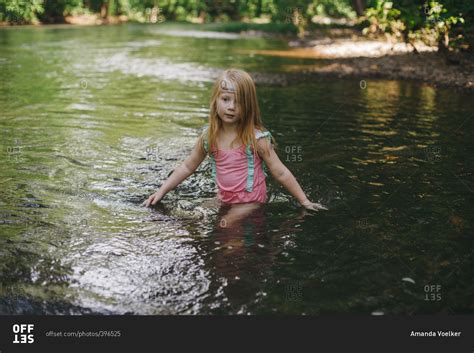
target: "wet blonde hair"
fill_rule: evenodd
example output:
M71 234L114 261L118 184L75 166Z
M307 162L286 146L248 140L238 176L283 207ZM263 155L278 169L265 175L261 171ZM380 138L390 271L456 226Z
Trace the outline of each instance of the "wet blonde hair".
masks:
M262 122L260 114L260 110L257 98L256 89L254 82L250 75L245 71L237 69L227 69L220 74L213 85L211 97L209 121L209 126L207 131L208 153L217 151L217 133L222 123L217 112L217 100L226 87L225 81L229 81L235 88L236 106L237 104L239 115L238 134L235 141L240 142L244 145L250 145L254 152L257 151L257 141L254 130L267 131ZM275 143L273 137L271 142Z

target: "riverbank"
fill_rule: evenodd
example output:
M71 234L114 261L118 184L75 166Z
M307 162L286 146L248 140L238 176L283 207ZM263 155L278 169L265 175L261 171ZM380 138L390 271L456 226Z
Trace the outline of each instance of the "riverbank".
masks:
M289 50L260 50L248 51L253 55L264 55L305 59L314 59L314 62L287 66L287 71L297 76L301 75L312 76L325 76L342 78L349 77L362 79L379 78L390 79L413 80L437 86L452 87L465 90L474 90L474 53L438 53L437 47L431 47L419 42L413 46L403 43L391 43L383 39L375 39L369 40L356 29L347 28L340 29L320 29L308 34L304 40L296 38L288 38Z
M315 65L311 67L303 68L302 72L314 75L329 75L339 77L355 77L363 79L372 78L400 79L405 80L413 80L426 83L437 86L451 87L466 90L474 90L474 58L466 55L458 55L453 59L447 59L434 51L433 53L388 55L376 58L370 57L344 58L333 59L325 65ZM457 61L449 64L449 60Z
M376 39L368 39L357 26L340 24L323 25L323 23L313 24L302 40L298 37L296 27L289 24L224 23L200 24L199 30L230 32L238 32L244 36L269 36L287 41L289 49L283 50L245 50L251 55L266 55L280 57L290 57L304 59L314 59L313 63L287 66L289 77L275 79L285 84L294 80L298 81L305 80L312 76L367 79L376 78L418 81L437 86L449 87L470 91L474 90L474 52L439 53L437 47L427 45L420 41L413 45L404 43L396 43L390 42L384 37Z

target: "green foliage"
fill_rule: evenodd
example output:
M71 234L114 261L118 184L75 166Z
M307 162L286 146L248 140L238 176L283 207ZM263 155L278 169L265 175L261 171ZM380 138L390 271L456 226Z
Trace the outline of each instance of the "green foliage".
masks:
M355 18L355 13L351 6L351 0L274 0L275 6L275 11L272 15L274 20L282 22L284 21L289 22L295 22L293 18L295 13L300 16L302 21L308 21L315 15L335 17Z
M353 8L352 9L351 1L345 0L316 0L311 3L309 11L310 11L315 15L327 16L331 17L340 18L342 17L347 18L355 18L356 14Z
M64 0L60 1L54 0L42 0L42 6L44 10L40 13L38 15L39 20L44 23L58 23L64 21L65 16L69 15L76 9L82 7L82 0Z
M367 26L363 31L364 34L388 34L393 35L396 37L400 37L402 32L404 29L404 23L400 20L401 11L393 7L393 2L382 0L377 0L374 5L366 10L366 18L368 22Z
M131 21L158 23L165 21L191 21L203 23L231 23L230 27L238 28L237 22L251 22L256 19L263 20L271 20L271 24L279 24L278 31L284 29L294 33L296 28L299 34L303 34L308 28L312 29L316 28L312 22L312 18L317 15L352 19L356 17L355 6L360 14L366 5L365 13L360 22L367 35L384 35L388 37L409 42L420 40L447 48L459 48L474 37L473 21L474 17L474 2L454 0L300 0L0 0L0 21L12 24L43 23L54 23L63 22L65 17L71 14L92 13L104 17L125 15Z
M0 21L8 22L12 24L21 24L32 23L37 22L37 15L42 13L44 10L42 5L43 1L41 0L0 0Z
M464 42L463 38L464 34L461 30L467 18L473 20L474 14L474 3L449 0L418 2L407 0L394 1L382 0L374 0L366 11L364 33L369 34L383 34L412 43L416 40L421 40L429 44L438 44L442 47L448 48L449 47L453 48L462 47ZM454 40L450 39L454 36Z
M0 19L9 22L20 19L22 23L32 22L38 18L44 23L62 22L66 16L72 13L90 12L108 16L125 15L135 20L144 22L148 21L152 12L157 12L168 20L184 21L193 18L200 18L204 22L222 22L248 20L264 16L280 23L292 23L299 26L306 26L313 15L320 15L340 17L353 17L355 13L352 9L350 0L201 0L25 0L0 0Z

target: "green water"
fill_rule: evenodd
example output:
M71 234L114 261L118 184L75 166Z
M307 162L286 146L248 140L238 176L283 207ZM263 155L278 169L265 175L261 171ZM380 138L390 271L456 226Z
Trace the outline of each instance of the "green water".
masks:
M283 85L290 67L315 64L311 60L255 55L250 50L286 50L286 41L229 34L163 32L163 26L124 25L104 27L10 28L0 29L0 125L1 129L0 242L0 314L67 314L88 313L119 314L316 314L335 313L386 314L473 313L472 261L473 141L474 95L410 82L376 80L290 79ZM211 85L219 71L228 67L240 67L255 74L264 122L277 139L279 156L297 178L311 200L324 203L330 211L313 215L304 214L274 181L269 182L270 203L234 227L221 230L218 220L227 210L205 206L216 194L207 161L155 209L139 208L140 203L162 183L170 172L187 156L207 119Z

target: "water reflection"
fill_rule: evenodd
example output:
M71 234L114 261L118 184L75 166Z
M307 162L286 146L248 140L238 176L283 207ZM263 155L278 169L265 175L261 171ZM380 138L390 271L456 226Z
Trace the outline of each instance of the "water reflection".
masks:
M247 204L227 205L222 204L215 208L214 227L207 232L206 240L200 249L211 256L206 256L205 266L212 273L216 283L221 285L220 291L224 299L220 306L213 308L212 313L218 313L247 314L254 313L259 304L268 295L266 285L272 276L272 269L278 261L279 254L291 245L288 242L284 243L281 235L293 232L304 222L304 216L312 216L311 212L302 209L299 213L293 211L291 219L280 218L276 224L269 222L269 218L275 219L277 209L273 206L256 203Z

